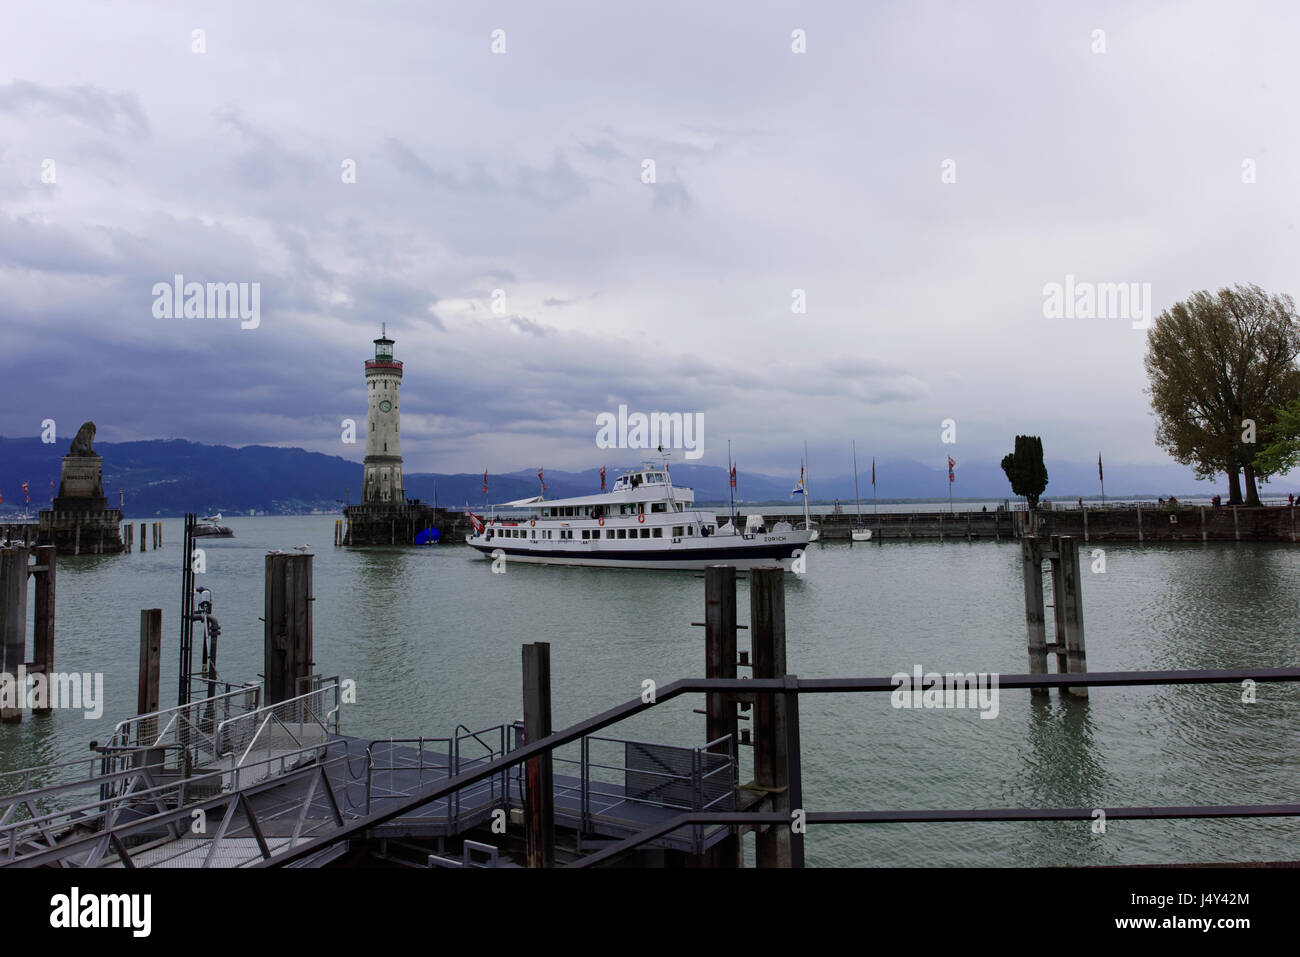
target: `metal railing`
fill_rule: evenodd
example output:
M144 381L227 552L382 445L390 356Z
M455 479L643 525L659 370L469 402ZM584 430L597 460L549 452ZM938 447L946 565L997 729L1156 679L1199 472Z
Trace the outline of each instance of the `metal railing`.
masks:
M128 835L153 837L151 849L160 842L178 842L177 854L192 853L195 833L204 838L211 833L206 827L194 832L192 816L184 821L171 815L177 811L182 817L221 798L213 793L237 796L255 786L291 785L276 802L276 806L262 808L263 822L294 813L297 817L296 833L300 836L314 804L318 812L338 803L331 794L327 799L314 785L305 796L291 792L295 775L305 770L304 760L320 756L318 748L311 747L250 762L230 773L219 769L167 780L163 763L139 764L89 778L16 794L0 799L0 866L62 861L90 867L109 849L108 837L121 856L133 856L138 849L121 841ZM40 810L37 802L57 796L70 796L72 804L52 810ZM98 841L99 854L81 858L86 839ZM341 768L345 756L313 764L313 768ZM166 826L149 830L148 821L163 821Z
M233 758L232 768L242 768L259 749L264 749L268 758L278 753L327 746L331 734L337 734L340 694L337 678L308 693L226 719L216 726L212 735L216 756Z
M122 767L122 760L133 760L131 753L140 749L161 749L165 756L165 769L185 773L216 760L222 753L217 740L217 730L222 723L258 711L261 706L262 685L254 683L234 686L227 684L228 690L211 697L194 700L184 705L130 718L118 723L109 741L98 749L104 754L102 772L107 773Z
M805 811L805 823L871 823L894 821L1090 820L1097 808L936 810L914 811L809 811L803 806L798 704L801 694L893 692L899 686L893 677L803 679L789 675L778 678L724 679L682 679L658 688L654 703L637 698L532 743L525 743L501 758L414 793L403 802L339 828L333 835L303 845L259 867L289 864L320 852L331 842L357 836L403 815L408 811L517 766L682 695L696 693L783 695L786 707L786 742L789 759L789 807ZM1021 690L1048 687L1234 684L1247 680L1259 682L1300 682L1300 668L1249 668L1199 671L1149 671L1000 675L999 690ZM652 826L576 863L579 867L607 862L646 843L687 827L698 825L791 825L790 815L781 812L733 811L687 811L668 821ZM1158 819L1285 816L1300 817L1300 803L1289 804L1176 807L1103 808L1109 819ZM803 834L791 828L791 864L803 866Z
M686 811L731 810L734 805L732 781L735 752L734 737L727 735L698 747L677 746L600 736L588 735L580 740L580 756L577 760L554 755L554 764L578 765L580 812L580 833L594 833L598 814L603 822L632 819L619 811L625 807ZM692 836L692 846L697 854L704 850L706 828L695 827ZM603 745L617 748L624 757L594 759L592 749L601 750ZM593 813L593 800L600 810Z

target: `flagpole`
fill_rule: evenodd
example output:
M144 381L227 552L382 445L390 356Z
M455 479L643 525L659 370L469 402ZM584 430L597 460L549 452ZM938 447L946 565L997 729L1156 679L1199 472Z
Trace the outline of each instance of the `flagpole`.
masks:
M731 441L729 438L728 443L728 477L730 504L731 523L734 531L735 528L734 493L735 492L732 471L733 467L732 462Z
M873 455L872 475L873 497L873 521L876 526L876 536L879 541L879 530L878 513L876 483L875 460Z
M1106 507L1105 506L1104 481L1104 473L1102 467L1101 453L1099 451L1099 480L1101 487L1101 500L1102 508Z

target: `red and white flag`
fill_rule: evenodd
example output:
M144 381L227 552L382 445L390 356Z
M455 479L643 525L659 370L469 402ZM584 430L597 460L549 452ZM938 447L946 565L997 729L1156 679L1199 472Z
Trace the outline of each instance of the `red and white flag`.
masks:
M484 522L470 510L466 510L476 534L481 534L484 529Z
M953 470L956 464L952 457L948 456L949 478L950 484L955 481L955 475Z

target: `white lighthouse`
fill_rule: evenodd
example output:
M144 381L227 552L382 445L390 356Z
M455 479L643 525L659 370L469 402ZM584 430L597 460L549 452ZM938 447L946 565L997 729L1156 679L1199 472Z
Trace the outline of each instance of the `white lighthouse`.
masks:
M374 340L375 358L364 363L368 395L368 422L362 502L366 504L392 503L403 504L405 499L403 482L399 424L402 363L393 359L394 340L387 338L385 323L381 328L381 337Z

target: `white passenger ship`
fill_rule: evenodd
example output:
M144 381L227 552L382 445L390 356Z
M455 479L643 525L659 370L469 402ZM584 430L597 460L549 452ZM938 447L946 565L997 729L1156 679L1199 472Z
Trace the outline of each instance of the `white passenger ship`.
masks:
M527 508L532 515L520 520L484 519L475 523L476 531L465 540L484 556L495 557L498 550L510 561L552 564L637 568L700 569L717 563L744 569L779 564L788 570L809 541L809 533L782 521L768 528L759 515L750 516L744 529L736 529L727 519L720 523L713 511L694 508L694 491L673 486L667 464L642 466L619 477L609 492L555 500L536 499L510 504Z

